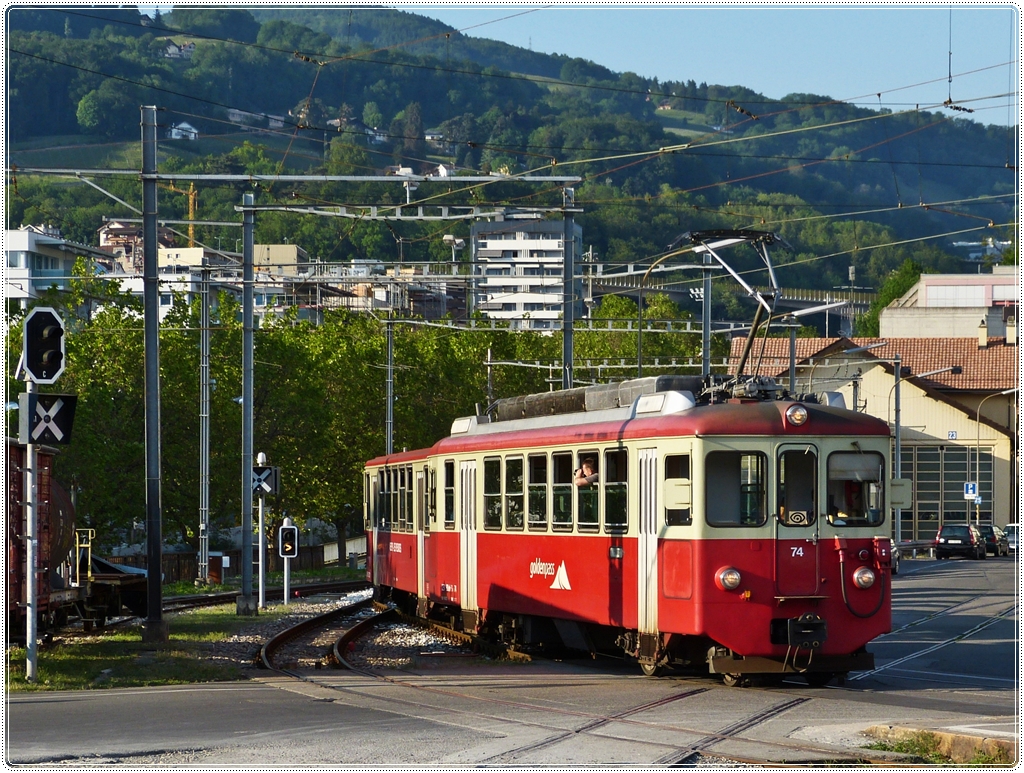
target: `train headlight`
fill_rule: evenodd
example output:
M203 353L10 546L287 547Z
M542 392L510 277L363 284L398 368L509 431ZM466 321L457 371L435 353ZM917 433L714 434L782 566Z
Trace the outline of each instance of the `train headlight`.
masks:
M869 588L874 584L876 577L874 571L868 567L859 567L853 574L853 581L858 588L865 589Z
M803 405L795 404L786 409L786 417L789 423L795 426L801 426L806 422L809 416L807 409Z
M716 583L722 590L734 590L739 587L742 580L740 572L736 569L732 567L723 567L716 573L715 578Z

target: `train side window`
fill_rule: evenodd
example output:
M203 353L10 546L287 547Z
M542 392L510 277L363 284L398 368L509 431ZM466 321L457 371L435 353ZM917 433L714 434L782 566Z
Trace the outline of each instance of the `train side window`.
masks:
M483 490L484 512L484 529L501 529L502 519L501 459L497 458L485 458L484 463L484 481Z
M667 455L665 459L665 470L663 492L666 525L688 525L692 524L691 502L690 459L688 455Z
M828 459L828 481L827 485L828 519L833 526L877 526L884 522L884 461L881 455L875 452L859 453L843 453L832 453Z
M415 497L416 508L413 526L415 532L424 531L429 531L426 503L426 471L414 475L415 481Z
M444 461L444 525L446 529L455 529L455 466L454 461Z
M377 475L378 479L377 491L376 518L376 523L378 528L385 528L389 520L388 516L389 494L387 484L388 479L386 470L380 470Z
M627 453L625 449L606 450L604 457L604 468L602 474L604 493L605 531L624 531L628 525L627 494L628 472Z
M572 453L552 453L552 528L557 531L572 531L573 521L572 513L574 468L572 462Z
M365 473L364 476L364 531L368 531L374 526L376 513L375 508L376 501L375 499L374 484L375 480L369 473Z
M437 480L436 469L425 466L424 471L428 481L424 504L424 508L426 515L428 528L436 525Z
M802 449L789 449L780 453L778 463L777 503L779 508L778 517L779 522L788 526L805 526L813 524L817 517L817 456L812 445Z
M405 478L406 486L405 490L406 506L406 520L405 527L407 531L413 531L415 526L414 509L414 484L413 467L410 465L405 468Z
M406 498L405 494L407 489L406 471L404 467L399 467L395 472L397 480L397 489L398 505L397 509L398 515L398 529L403 532L406 527L408 517L408 513L406 505Z
M368 497L369 489L369 474L364 472L363 479L363 512L363 526L364 532L368 527L370 513L369 508L369 501Z
M505 521L506 529L522 530L524 523L524 461L522 457L510 457L505 459Z
M531 530L547 530L547 507L548 493L547 489L548 477L548 463L546 455L531 455L528 459L528 525Z
M599 523L599 496L600 478L592 483L577 486L577 500L578 504L577 521L580 530L597 530ZM577 458L577 468L582 470L584 465L588 463L594 474L601 475L598 462L599 454L596 450L580 451Z
M392 531L397 530L397 525L399 517L399 511L397 470L393 468L389 468L387 472L389 505L388 503L388 518L389 526Z
M753 452L713 451L708 454L705 464L706 472L706 489L705 516L708 524L714 526L760 526L766 522L766 488L765 484L766 458L764 454Z

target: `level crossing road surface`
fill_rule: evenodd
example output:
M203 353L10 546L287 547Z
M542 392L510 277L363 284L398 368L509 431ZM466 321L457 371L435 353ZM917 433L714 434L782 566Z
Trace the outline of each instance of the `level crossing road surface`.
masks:
M9 764L246 766L670 764L682 760L695 746L708 754L810 762L829 758L827 753L807 751L809 746L846 754L871 755L859 747L870 742L858 733L869 726L890 724L1016 738L1018 714L1018 565L1014 558L980 561L905 561L894 583L893 631L868 646L876 655L875 671L851 674L845 685L813 690L796 677L777 687L728 688L711 678L686 675L645 678L637 667L615 661L468 665L396 673L390 682L345 672L310 672L310 682L259 672L251 681L166 687L21 694L7 696L6 760Z

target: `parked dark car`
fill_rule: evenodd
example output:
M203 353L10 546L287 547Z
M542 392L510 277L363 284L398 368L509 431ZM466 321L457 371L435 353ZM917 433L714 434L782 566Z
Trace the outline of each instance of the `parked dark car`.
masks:
M987 553L985 540L978 528L972 524L945 524L941 529L936 539L935 545L936 559L942 559L957 555L978 559L986 559Z
M977 527L985 539L987 552L991 553L997 557L1004 555L1009 555L1009 545L1007 536L1000 528L992 525L980 525Z

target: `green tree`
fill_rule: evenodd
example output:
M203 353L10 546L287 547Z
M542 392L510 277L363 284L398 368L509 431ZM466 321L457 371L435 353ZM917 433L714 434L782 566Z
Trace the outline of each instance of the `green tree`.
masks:
M901 266L887 277L879 290L877 298L870 306L868 312L857 319L855 324L857 335L876 338L879 334L879 317L881 310L910 290L918 281L922 272L922 266L911 259L907 259Z
M364 104L362 115L363 123L367 126L373 128L379 127L383 122L383 116L376 102L371 101Z

